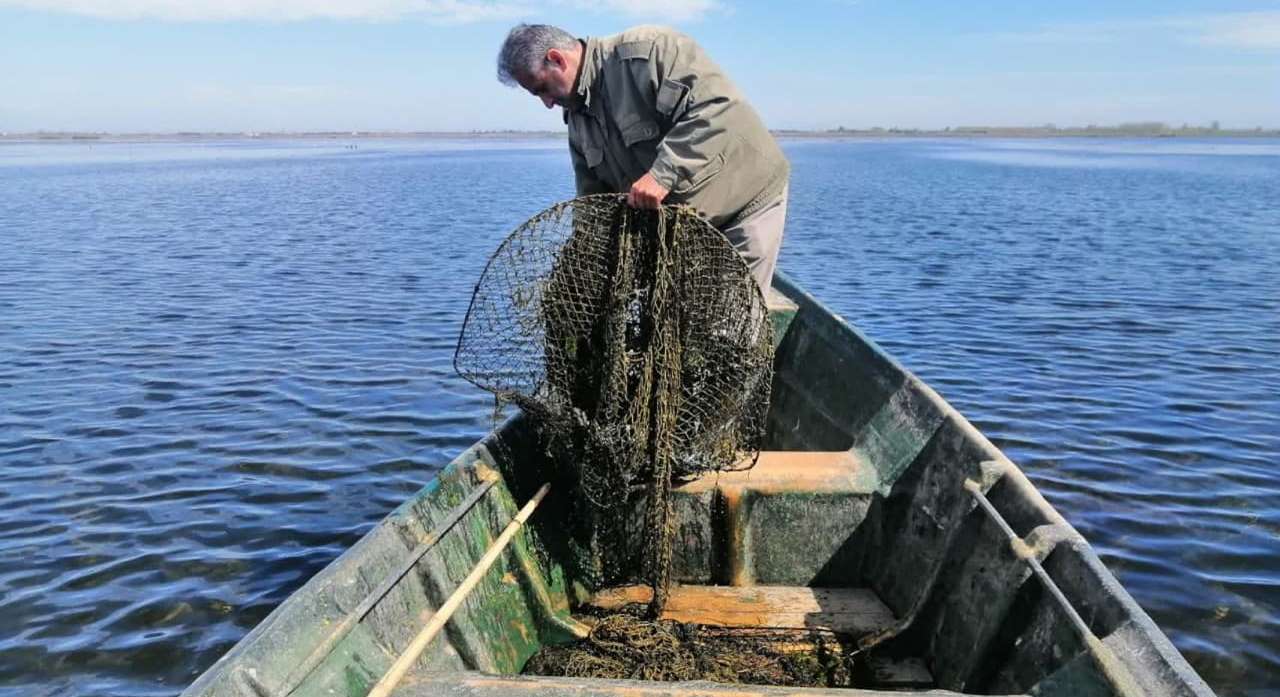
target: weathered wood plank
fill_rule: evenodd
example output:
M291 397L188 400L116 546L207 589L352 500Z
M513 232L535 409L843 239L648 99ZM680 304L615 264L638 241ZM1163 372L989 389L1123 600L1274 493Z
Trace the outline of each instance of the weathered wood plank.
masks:
M719 684L708 682L650 682L623 680L584 679L532 676L496 676L474 673L422 674L410 676L393 697L545 697L571 695L575 697L748 697L873 697L902 697L905 693L922 697L960 697L960 693L941 690L915 691L906 693L900 691L871 689L777 687L735 684Z
M778 586L672 586L663 618L689 623L730 627L762 627L784 629L821 629L854 636L859 636L891 625L895 619L890 611L868 588L821 588ZM631 603L648 603L652 591L646 586L626 586L602 591L594 596L590 604L604 610L614 610Z

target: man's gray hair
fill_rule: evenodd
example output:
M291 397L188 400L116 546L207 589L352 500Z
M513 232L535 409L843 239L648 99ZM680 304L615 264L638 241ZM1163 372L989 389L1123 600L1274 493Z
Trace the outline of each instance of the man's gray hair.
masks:
M577 39L566 31L551 25L521 23L511 29L501 47L498 58L498 68L497 72L499 81L510 86L517 86L521 77L530 77L545 64L547 51L554 48L571 51L576 45Z

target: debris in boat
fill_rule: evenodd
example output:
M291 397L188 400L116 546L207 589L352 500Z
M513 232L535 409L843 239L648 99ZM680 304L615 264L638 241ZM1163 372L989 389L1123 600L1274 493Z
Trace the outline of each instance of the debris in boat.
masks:
M534 675L672 681L704 680L727 683L804 687L851 687L854 663L831 637L803 631L763 630L749 633L725 632L715 627L643 618L644 606L635 606L630 610L599 618L588 637L572 644L544 647L527 662L523 673Z

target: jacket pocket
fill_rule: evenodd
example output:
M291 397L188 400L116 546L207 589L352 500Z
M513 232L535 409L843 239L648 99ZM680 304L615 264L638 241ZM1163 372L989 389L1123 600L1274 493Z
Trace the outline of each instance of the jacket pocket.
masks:
M627 147L631 147L638 142L655 139L658 137L660 131L657 123L650 120L642 120L625 127L620 131L624 142Z
M677 81L665 79L659 88L655 100L656 109L665 119L670 119L688 90L687 86Z
M719 153L708 162L683 184L678 184L672 191L678 194L688 194L700 188L717 175L724 167L724 153Z
M603 149L595 146L588 145L583 148L583 153L584 159L588 167L594 168L599 166L603 160Z

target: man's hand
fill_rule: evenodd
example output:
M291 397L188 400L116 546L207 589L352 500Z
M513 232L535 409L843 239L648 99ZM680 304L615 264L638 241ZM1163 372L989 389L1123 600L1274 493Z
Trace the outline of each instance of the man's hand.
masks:
M657 209L670 191L658 183L651 173L646 173L632 185L627 197L627 204L632 207L646 209Z

